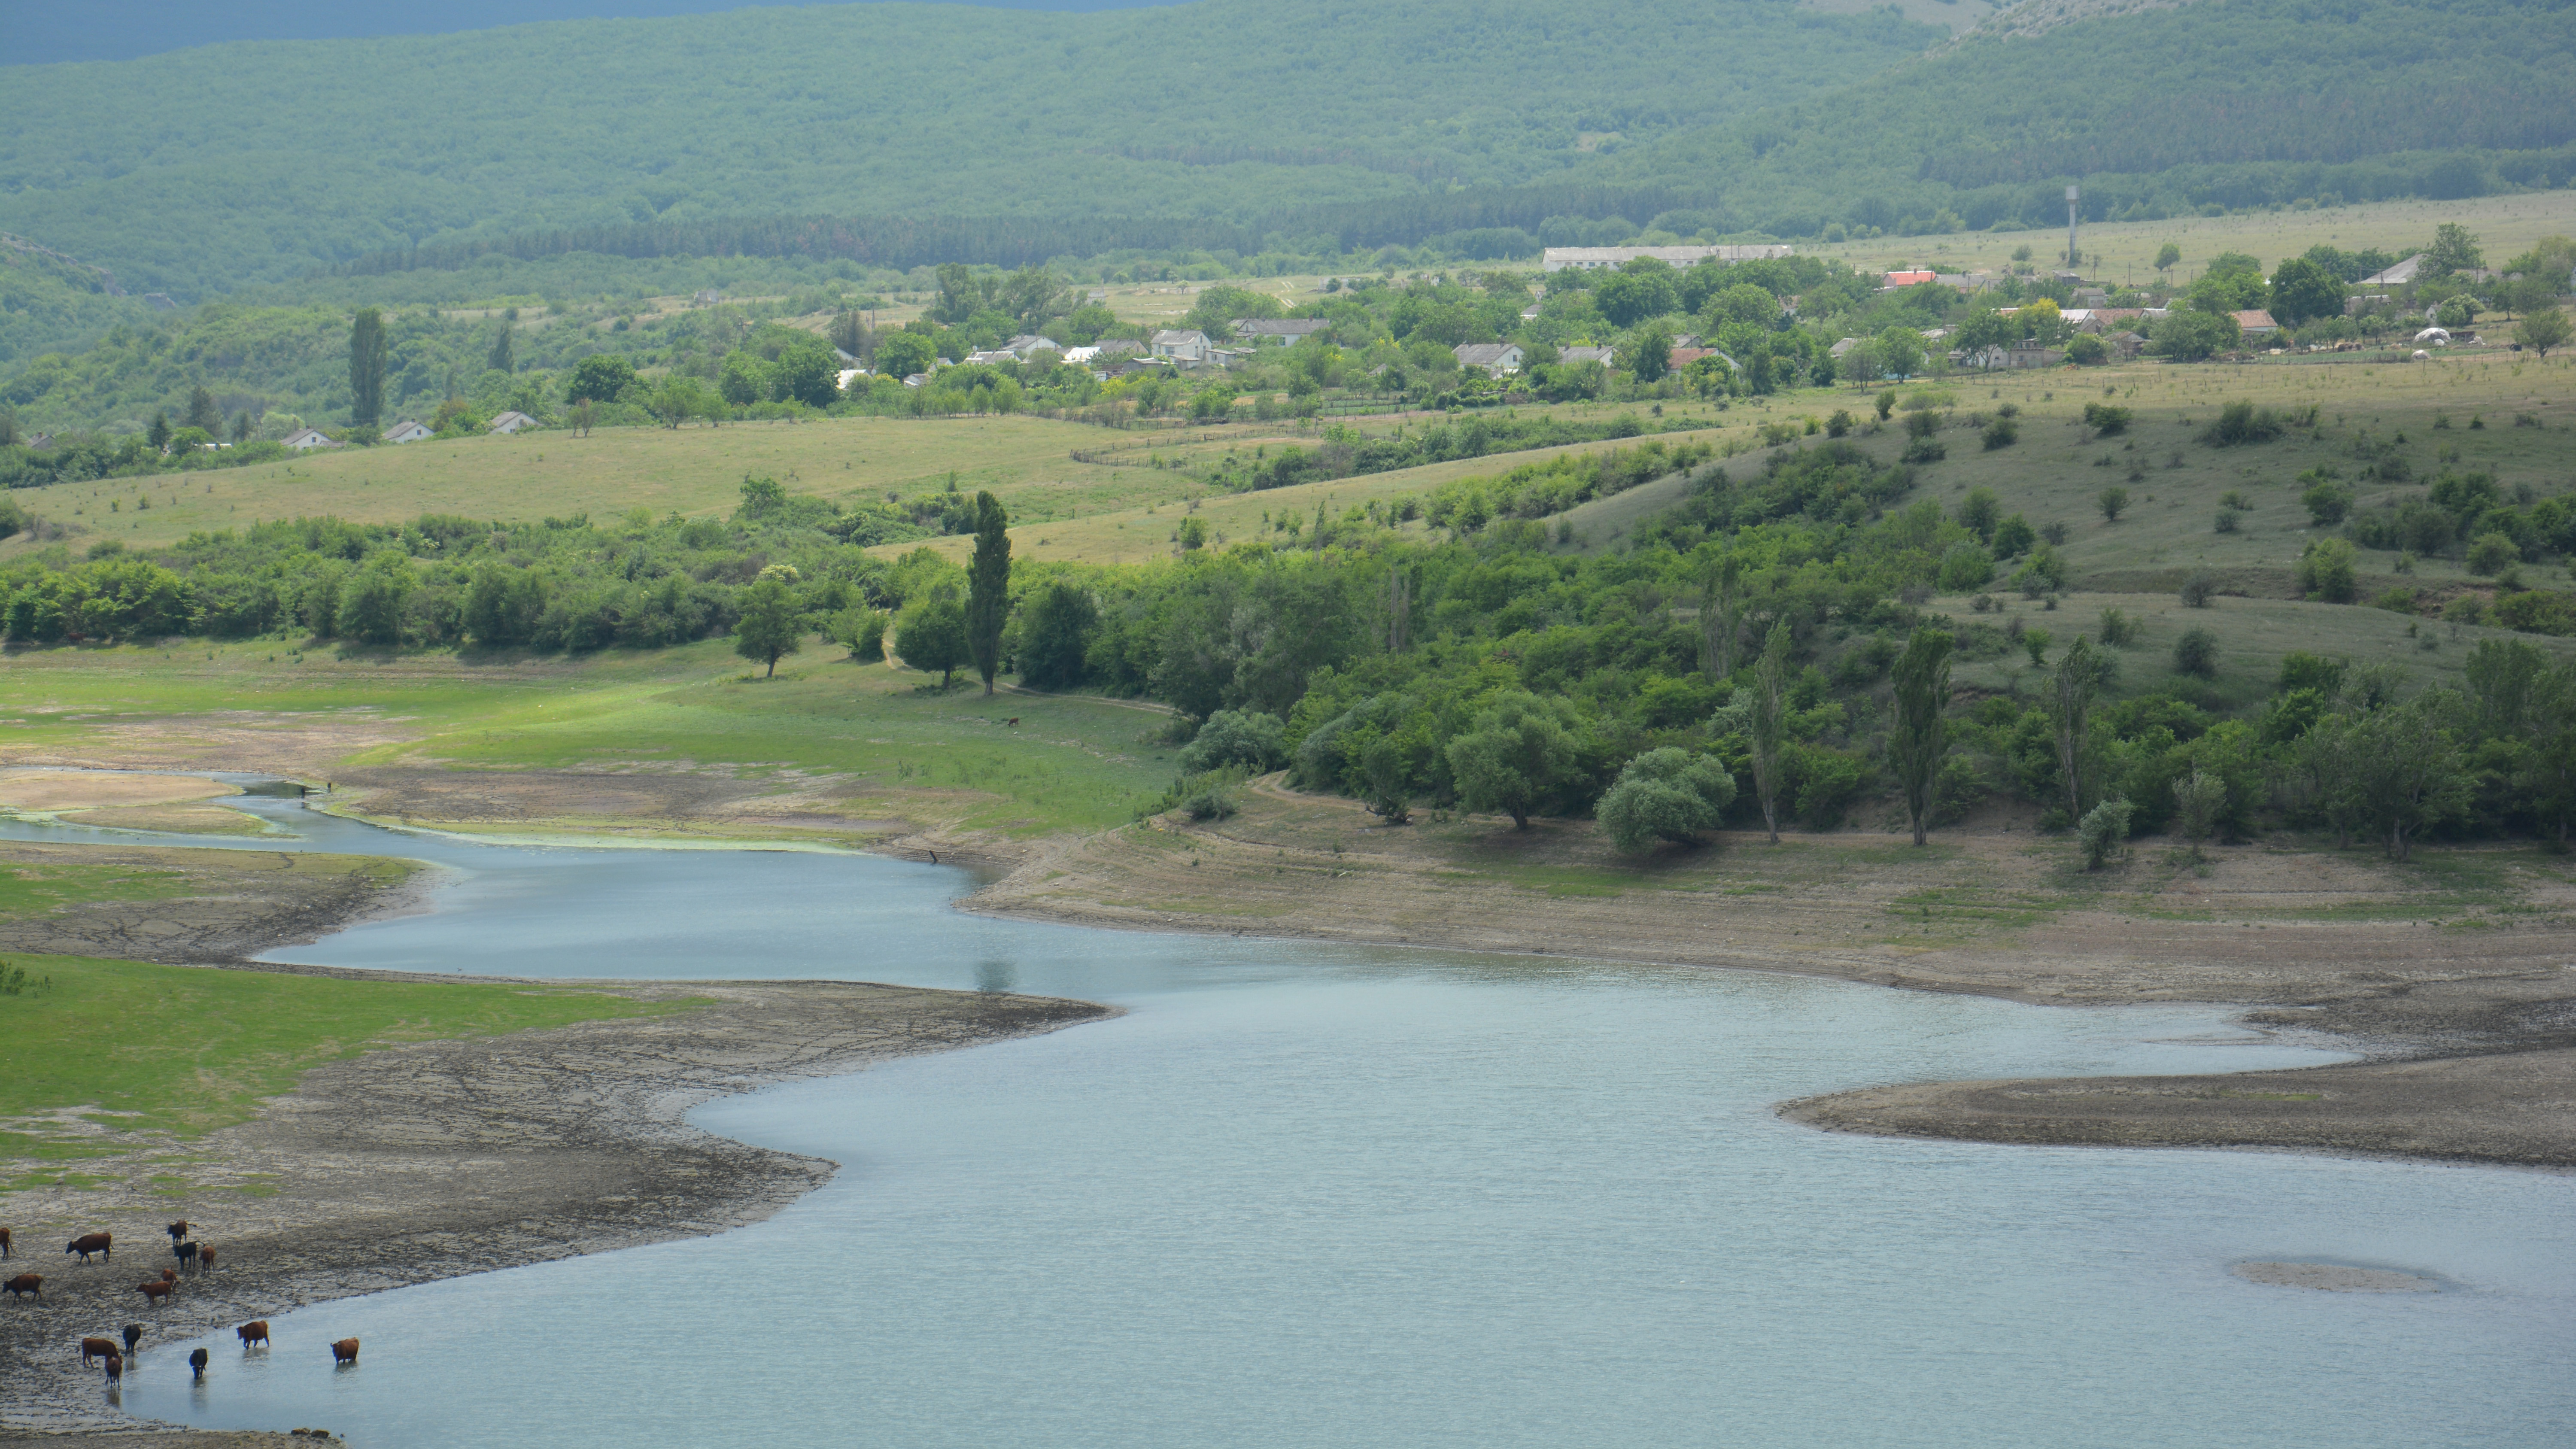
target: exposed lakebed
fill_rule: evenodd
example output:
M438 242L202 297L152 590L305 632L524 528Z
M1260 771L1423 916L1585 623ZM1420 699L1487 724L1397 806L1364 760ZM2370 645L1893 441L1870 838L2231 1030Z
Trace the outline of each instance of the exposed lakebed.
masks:
M2562 1439L2576 1419L2576 1181L2564 1176L2268 1154L2024 1148L1818 1134L1772 1116L1775 1101L1884 1080L2242 1070L2332 1059L2177 1009L2053 1009L1778 976L1098 932L979 918L946 909L971 880L926 864L822 853L508 848L390 833L254 801L316 848L421 857L454 871L430 913L363 925L279 958L347 966L565 977L834 977L1082 997L1127 1007L1121 1019L724 1100L692 1115L707 1130L844 1163L831 1184L765 1223L721 1235L447 1281L273 1315L276 1348L250 1357L223 1340L202 1389L187 1384L184 1344L148 1349L123 1390L128 1411L214 1427L323 1424L368 1444L1021 1445L2041 1445L2524 1444ZM2439 1280L2442 1292L2317 1293L2231 1274L2246 1260L2373 1265ZM363 1366L335 1372L325 1343L363 1337Z

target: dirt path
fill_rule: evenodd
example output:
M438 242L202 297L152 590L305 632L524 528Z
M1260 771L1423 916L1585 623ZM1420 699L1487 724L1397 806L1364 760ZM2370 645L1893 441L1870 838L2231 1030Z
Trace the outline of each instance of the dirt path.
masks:
M705 999L695 1011L500 1037L399 1046L317 1068L249 1123L199 1139L187 1188L171 1195L130 1174L119 1187L20 1189L7 1202L26 1270L44 1273L42 1300L0 1303L0 1424L15 1432L131 1428L96 1371L79 1367L78 1339L146 1321L145 1361L155 1345L297 1306L443 1278L729 1229L766 1218L832 1176L834 1164L713 1137L680 1120L698 1103L778 1081L846 1073L891 1059L1040 1032L1112 1014L1087 1002L834 982L611 984L644 999ZM160 1225L182 1217L220 1251L218 1270L189 1276L167 1307L145 1310L133 1284L170 1261ZM59 1249L76 1232L111 1230L120 1250L115 1262L76 1266Z

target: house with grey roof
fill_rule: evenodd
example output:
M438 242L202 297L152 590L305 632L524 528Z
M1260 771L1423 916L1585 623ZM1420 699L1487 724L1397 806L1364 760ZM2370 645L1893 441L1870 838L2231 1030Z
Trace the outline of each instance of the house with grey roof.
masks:
M1475 368L1497 377L1519 372L1524 360L1523 350L1516 344L1508 343L1459 344L1452 349L1461 369Z
M523 412L508 410L497 415L489 425L487 431L494 434L510 435L522 430L537 427L537 420Z
M1597 362L1606 367L1615 366L1615 349L1607 346L1569 346L1559 349L1560 361L1566 363L1589 361Z
M1157 359L1185 363L1203 363L1209 361L1213 350L1209 339L1199 330L1160 329L1153 333L1149 343L1150 354Z
M1289 345L1328 328L1330 324L1322 319L1236 319L1230 324L1236 336L1246 342L1257 345L1274 340L1282 345Z
M405 420L383 434L381 441L390 444L401 444L434 438L435 431L415 420Z
M322 448L335 448L343 445L330 439L319 430L308 426L292 433L282 440L282 445L289 450L300 451Z

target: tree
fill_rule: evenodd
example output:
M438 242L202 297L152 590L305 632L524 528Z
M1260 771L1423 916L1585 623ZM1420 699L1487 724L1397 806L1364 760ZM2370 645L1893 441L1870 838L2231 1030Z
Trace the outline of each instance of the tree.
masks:
M747 407L763 401L769 396L772 380L769 365L757 355L747 350L737 349L726 356L719 369L717 389L726 403L736 407Z
M2457 223L2444 223L2437 226L2433 244L2424 255L2422 270L2428 277L2443 277L2462 271L2482 268L2484 264L2477 238Z
M626 357L612 354L597 354L580 360L566 385L567 398L605 404L619 401L637 379L633 365Z
M462 620L466 633L478 643L488 647L527 643L545 609L544 583L534 571L493 561L478 566L468 590Z
M2565 311L2553 306L2529 312L2515 327L2514 340L2545 358L2550 350L2565 347L2570 337L2570 323Z
M2457 697L2442 691L2430 691L2405 703L2367 712L2353 724L2351 745L2342 762L2347 770L2341 786L2352 792L2360 814L2385 839L2388 856L2402 862L2410 858L2413 835L2458 813L2468 802L2468 771L2443 717Z
M782 353L770 369L771 394L776 400L797 402L815 408L829 407L838 397L837 359L827 347L818 343L791 347Z
M184 425L204 430L209 436L219 436L223 426L221 416L210 391L201 385L191 389Z
M2116 523L2120 515L2128 506L2129 495L2125 487L2115 486L2104 488L2097 496L2096 502L2106 521Z
M495 334L494 339L487 353L486 364L487 370L495 370L507 373L514 372L514 327L505 320Z
M1926 845L1933 807L1933 786L1947 748L1945 711L1950 692L1950 658L1954 641L1947 632L1917 627L1892 670L1896 716L1888 747L1890 762L1908 810L1916 846Z
M2301 257L2282 261L2272 277L2272 316L2284 327L2297 327L2313 319L2342 316L2346 289L2342 280L2314 261Z
M2182 260L2181 250L2176 243L2166 242L2159 249L2153 263L2154 269L2160 273L2167 273Z
M353 320L350 345L350 370L353 422L362 425L380 422L384 398L383 392L389 347L387 331L379 308L360 308Z
M1564 784L1573 769L1579 749L1572 706L1560 700L1547 700L1523 690L1496 693L1488 707L1475 716L1468 731L1452 740L1446 750L1461 801L1471 810L1507 812L1519 829L1527 829L1531 812Z
M898 624L896 646L905 664L920 671L941 673L943 689L950 684L955 668L969 661L965 607L951 596L925 598L905 609Z
M2206 773L2195 763L2189 776L2175 780L2172 787L2175 799L2175 828L2185 837L2194 860L2199 860L2201 843L2211 835L2225 808L2227 792L2223 781Z
M1974 533L1981 542L1991 543L2001 516L2000 498L1993 489L1982 485L1971 488L1958 504L1955 515L1960 525Z
M2242 329L2233 316L2177 309L2155 325L2149 348L2158 355L2178 361L2198 361L2236 348L2241 341Z
M1671 334L1660 326L1649 328L1639 335L1632 345L1632 369L1637 382L1649 385L1661 381L1669 371L1672 346Z
M741 594L735 644L737 655L766 665L765 677L773 677L777 659L800 651L804 622L781 566L772 565Z
M1788 654L1793 639L1786 621L1772 627L1757 667L1756 684L1749 723L1756 788L1770 843L1778 844L1778 800L1784 780L1782 753L1785 732L1784 689Z
M1256 711L1218 710L1209 716L1187 747L1180 752L1179 763L1186 772L1197 773L1237 764L1259 773L1277 768L1286 761L1285 722L1275 715Z
M2080 821L2084 817L2085 771L2091 745L2089 712L2100 684L2101 667L2087 640L2079 635L2073 646L2062 656L2055 675L2050 704L2068 820Z
M844 612L837 621L833 637L847 646L853 660L864 663L881 663L886 658L884 640L891 620L884 610L872 608L854 608Z
M2173 652L2174 667L2178 673L2205 679L2214 678L2217 672L2218 641L2216 635L2206 628L2195 627L2186 631L2177 639Z
M2133 811L2132 803L2124 798L2113 798L2101 802L2078 822L2079 845L2083 853L2088 871L2100 869L2128 837Z
M1026 607L1016 662L1022 684L1045 689L1064 689L1079 686L1085 677L1087 651L1098 624L1098 610L1088 590L1057 580L1039 591Z
M1703 580L1700 605L1701 665L1704 674L1713 679L1725 679L1733 670L1733 655L1741 623L1741 560L1730 552Z
M1000 664L1002 632L1009 613L1010 540L1007 533L1008 517L1003 507L990 491L979 491L975 499L976 541L969 569L969 594L966 611L967 647L988 695L993 694L993 683Z
M157 452L167 450L174 432L164 412L156 412L146 431L146 444Z
M2007 347L2020 334L2014 320L1991 308L1979 308L1968 313L1953 332L1953 340L1968 358L1974 359L1994 349Z
M1641 754L1630 761L1597 806L1596 815L1620 850L1640 850L1657 838L1688 843L1701 831L1716 827L1737 792L1733 776L1715 759L1667 746Z
M1912 329L1899 326L1885 329L1874 341L1873 352L1880 368L1887 376L1900 378L1912 376L1923 366L1925 347L1921 334Z
M876 359L878 373L898 380L930 371L937 359L936 345L930 337L915 332L899 331L886 336L879 343Z

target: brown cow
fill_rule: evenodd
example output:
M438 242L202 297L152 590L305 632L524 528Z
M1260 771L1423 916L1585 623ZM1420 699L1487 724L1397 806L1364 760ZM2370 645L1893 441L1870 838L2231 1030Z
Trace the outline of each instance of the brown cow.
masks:
M172 1269L165 1269L161 1270L161 1282L170 1283L177 1281L177 1273Z
M175 1285L167 1281L159 1280L152 1280L138 1284L137 1291L144 1293L152 1306L157 1307L174 1292Z
M239 1326L236 1331L245 1349L255 1342L266 1344L269 1340L269 1323L265 1320L257 1320Z
M22 1274L11 1278L1 1287L13 1297L31 1294L41 1299L42 1274Z
M209 1271L215 1266L216 1250L210 1246L200 1245L198 1249L198 1264L201 1271Z
M94 1253L112 1262L112 1234L105 1232L84 1234L67 1244L66 1253L79 1254L79 1261L85 1265Z
M105 1359L105 1376L111 1386L120 1385L125 1361L122 1356L111 1352Z
M188 1359L194 1378L201 1381L209 1361L208 1349L200 1348L193 1351Z
M190 1224L185 1220L180 1220L168 1224L165 1230L175 1245L190 1236Z
M0 1226L0 1260L5 1260L9 1257L11 1248L11 1233L9 1228Z
M80 1347L83 1367L90 1367L94 1360L116 1354L117 1346L114 1340L98 1337L83 1337Z
M145 1332L145 1325L137 1323L126 1324L122 1331L126 1355L136 1357L136 1348Z
M359 1338L352 1337L334 1342L331 1346L336 1365L353 1365L357 1362L359 1350Z

